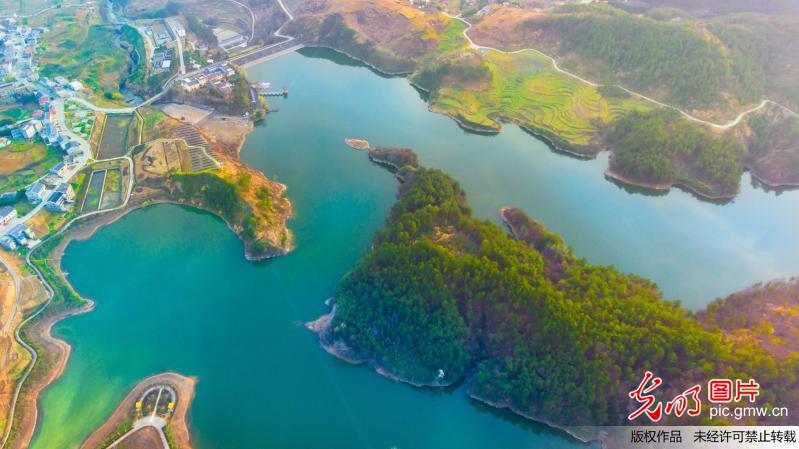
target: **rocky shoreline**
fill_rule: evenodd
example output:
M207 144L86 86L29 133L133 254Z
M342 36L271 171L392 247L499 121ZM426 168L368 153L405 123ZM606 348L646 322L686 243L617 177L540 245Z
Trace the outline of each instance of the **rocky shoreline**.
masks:
M304 327L317 335L322 349L329 354L341 360L354 365L367 365L378 374L393 381L410 385L417 388L447 388L456 382L434 382L428 383L414 381L401 376L393 372L372 358L366 358L358 355L346 344L333 340L330 335L330 327L336 313L335 298L329 298L325 303L331 306L331 311L321 316L315 320L303 323ZM560 426L541 418L532 416L517 409L510 404L493 401L475 394L467 387L467 395L471 398L488 406L499 409L505 409L524 418L564 432L583 443L588 443L599 440L601 436L595 432L580 431L579 429L566 426Z
M583 443L589 443L600 440L601 436L596 432L582 432L575 428L564 426L556 425L544 419L532 416L519 410L507 402L499 402L490 400L467 390L467 395L472 399L483 404L494 408L507 410L528 420L545 425L548 427L564 432Z
M453 382L419 382L408 379L393 372L373 358L365 357L356 353L354 350L344 343L333 339L331 335L331 327L336 311L335 298L330 298L325 302L332 307L330 312L319 317L315 320L304 323L303 326L318 336L321 348L331 355L341 360L354 365L360 365L367 364L377 373L382 376L397 382L408 384L417 388L438 387L447 387L453 384Z

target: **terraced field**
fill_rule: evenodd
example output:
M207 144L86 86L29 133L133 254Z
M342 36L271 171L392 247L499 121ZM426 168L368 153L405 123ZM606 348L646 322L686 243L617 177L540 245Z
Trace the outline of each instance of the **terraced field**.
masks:
M196 172L206 170L215 170L219 168L218 162L212 158L204 147L198 146L190 146L187 151L188 164L189 166L187 171Z
M628 98L615 98L602 95L596 88L554 72L546 59L532 53L521 53L512 55L488 52L483 57L491 72L491 82L489 87L479 90L470 90L457 87L442 87L430 102L434 110L451 115L468 126L473 125L481 129L499 131L502 123L515 123L550 138L556 145L590 155L599 149L594 145L599 139L599 128L611 122L626 112L636 109L643 111L651 108L647 104Z

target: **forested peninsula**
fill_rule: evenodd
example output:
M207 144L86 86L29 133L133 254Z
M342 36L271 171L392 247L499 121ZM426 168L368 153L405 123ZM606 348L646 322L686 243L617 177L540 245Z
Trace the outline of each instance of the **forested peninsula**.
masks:
M460 184L439 170L415 166L415 158L404 156L408 164L398 170L399 198L389 216L386 227L375 236L372 249L336 287L333 313L311 324L327 351L354 362L367 362L386 376L418 385L442 386L465 380L470 395L491 404L514 409L519 414L559 426L624 424L636 404L627 397L649 369L665 380L657 393L667 401L691 386L715 377L756 379L763 385L759 401L787 406L796 405L798 357L792 346L775 351L759 339L742 337L716 325L717 313L694 315L676 302L664 300L657 286L649 280L618 272L614 267L596 266L575 256L561 238L518 209L503 209L502 214L512 233L494 223L473 217ZM727 320L737 313L718 301L712 310L725 310ZM370 158L381 160L381 150L371 150ZM703 418L683 418L680 423L700 422Z

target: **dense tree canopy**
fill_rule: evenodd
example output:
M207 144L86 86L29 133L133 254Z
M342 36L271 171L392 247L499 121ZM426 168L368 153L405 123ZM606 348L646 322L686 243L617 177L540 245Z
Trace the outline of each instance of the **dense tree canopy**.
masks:
M555 14L542 19L531 19L523 25L533 32L539 31L553 36L559 41L559 54L575 53L585 59L599 62L605 69L603 78L619 82L638 90L665 94L669 100L683 106L705 105L719 100L722 89L729 87L730 71L721 46L709 39L692 26L659 21L629 14L610 8L589 7L570 9L568 14Z
M729 195L737 192L743 170L740 160L744 148L729 135L720 137L684 119L674 111L658 110L647 113L632 112L618 122L608 137L608 143L614 153L610 166L615 172L635 180L658 183L680 182L702 193L710 195Z

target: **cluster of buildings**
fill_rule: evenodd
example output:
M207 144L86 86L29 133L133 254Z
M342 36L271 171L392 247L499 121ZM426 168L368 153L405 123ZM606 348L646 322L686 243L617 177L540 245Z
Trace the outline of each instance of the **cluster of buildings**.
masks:
M0 18L0 80L4 80L0 85L0 103L13 103L20 87L26 82L35 82L38 78L34 57L38 39L44 29L39 28L32 28L22 24L13 16Z
M166 23L171 31L173 35L177 39L183 38L186 36L186 32L184 28L180 22L174 19L166 19Z
M52 105L50 96L40 91L36 95L41 108L34 113L34 118L22 123L11 131L11 138L15 140L32 140L38 135L45 144L54 148L64 154L64 162L68 165L77 164L86 151L78 141L59 131L57 112ZM68 81L64 84L78 83Z
M38 38L44 30L32 28L18 23L16 16L0 17L0 81L0 102L38 102L38 107L30 118L6 126L5 131L12 127L9 138L0 137L0 147L10 144L12 140L28 140L39 139L47 145L63 153L63 160L50 169L48 173L25 189L24 196L31 203L49 211L61 213L69 211L75 203L75 191L68 181L74 171L88 156L86 145L73 133L62 128L66 126L61 105L57 100L73 97L84 88L78 80L70 80L60 76L49 78L39 76L35 54ZM0 207L0 247L11 250L21 247L30 247L38 243L37 237L32 229L23 222L28 217L19 217L15 207L9 206ZM8 192L0 195L0 199L7 203L19 201L21 192Z
M172 65L172 61L174 57L173 50L168 45L175 40L186 36L186 32L181 23L174 19L166 19L157 21L144 28L145 33L150 36L155 47L151 57L151 66L155 72L162 71L169 71Z
M44 208L52 212L62 213L71 210L75 199L75 193L70 183L62 182L57 185L47 184L47 181L43 180L31 184L26 190L26 196L28 200L34 204L38 204L44 202ZM58 169L58 165L52 169L54 174Z
M81 82L77 80L69 80L61 76L57 76L52 79L46 77L42 77L38 80L38 84L48 92L48 97L52 97L53 99L62 98L68 98L76 94L82 90L83 86Z
M236 75L235 71L226 61L209 65L204 68L194 75L189 77L181 78L180 83L183 89L188 92L192 92L204 86L217 88L224 96L232 94L233 87L229 80L232 77Z

